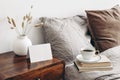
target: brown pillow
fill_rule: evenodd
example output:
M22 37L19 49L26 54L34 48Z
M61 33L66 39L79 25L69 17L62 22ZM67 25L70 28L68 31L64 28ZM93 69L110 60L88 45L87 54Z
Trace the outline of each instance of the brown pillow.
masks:
M89 27L88 27L92 36L92 38L95 44L94 44L96 48L100 50L101 51L103 51L107 49L115 46L120 45L120 7L118 6L116 6L110 9L104 10L88 10L86 11L88 19L89 25Z

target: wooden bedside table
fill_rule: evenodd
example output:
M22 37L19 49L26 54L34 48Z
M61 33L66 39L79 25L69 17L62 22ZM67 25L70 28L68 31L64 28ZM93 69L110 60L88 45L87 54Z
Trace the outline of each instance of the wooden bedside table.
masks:
M44 61L40 62L34 63L31 64L28 59L27 60L25 56L21 57L22 56L17 56L12 52L6 52L8 53L0 54L0 80L34 80L38 79L39 80L64 80L64 75L65 63L62 61L56 58L54 58L51 60Z

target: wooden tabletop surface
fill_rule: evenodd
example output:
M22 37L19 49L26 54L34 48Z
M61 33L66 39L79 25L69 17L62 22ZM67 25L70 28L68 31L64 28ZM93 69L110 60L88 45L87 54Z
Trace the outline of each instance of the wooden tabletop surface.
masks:
M33 63L30 63L29 59L26 58L26 56L17 56L12 52L6 52L8 53L0 54L0 77L1 79L0 80L2 79L6 79L12 76L16 76L30 71L40 69L46 68L46 67L55 65L59 63L60 62L62 61L56 58L54 58L51 60L45 61Z

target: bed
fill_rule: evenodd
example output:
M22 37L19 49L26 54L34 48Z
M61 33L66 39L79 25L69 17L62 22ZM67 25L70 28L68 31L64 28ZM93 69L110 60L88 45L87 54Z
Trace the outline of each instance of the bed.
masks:
M119 37L120 33L120 7L117 5L113 7L114 8L103 10L88 10L86 11L87 15L87 17L80 15L76 15L71 17L63 18L50 18L46 17L40 18L40 23L43 22L43 32L45 43L50 43L53 55L54 56L65 61L66 65L65 70L65 76L66 80L120 80L120 67L119 69L120 63L120 35ZM80 54L80 49L84 47L95 48L95 49L100 50L101 54L106 55L111 61L113 65L113 70L109 71L100 71L82 72L80 73L74 65L73 63L77 55ZM88 35L89 33L89 37Z
M98 71L84 72L78 72L77 68L73 65L75 64L70 64L66 65L65 72L65 76L66 80L120 80L120 46L116 46L118 47L114 47L107 50L101 53L102 54L107 56L111 61L113 65L113 70L107 71Z
M66 75L66 80L120 80L120 45L119 47L120 43L120 35L119 37L120 33L120 9L119 5L117 5L111 8L112 9L102 10L90 10L86 11L89 24L89 26L88 27L92 37L92 39L94 43L95 48L99 50L101 52L100 54L106 55L111 61L113 65L113 70L107 71L99 71L83 72L79 73L75 67L74 64L70 64L66 65L66 73L65 77Z

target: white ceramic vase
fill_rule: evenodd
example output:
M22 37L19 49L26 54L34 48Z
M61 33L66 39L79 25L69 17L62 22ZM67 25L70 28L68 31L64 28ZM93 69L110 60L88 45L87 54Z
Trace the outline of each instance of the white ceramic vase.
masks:
M14 51L16 55L23 56L27 55L28 51L28 47L32 45L32 43L30 39L26 36L24 35L20 35L22 36L18 36L16 40L14 41L13 46L13 51Z

